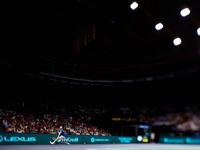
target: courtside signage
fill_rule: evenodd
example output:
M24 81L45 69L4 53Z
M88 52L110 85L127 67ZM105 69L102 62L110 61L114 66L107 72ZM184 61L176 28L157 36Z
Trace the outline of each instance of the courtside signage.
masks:
M103 139L97 138L99 139L92 137L90 141L93 143L96 142L109 142L109 139L105 139L101 138Z
M0 145L48 145L50 144L49 141L55 140L57 136L57 134L46 134L28 133L11 133L1 132L0 135ZM67 135L64 137L66 137L64 141L69 143L72 144L111 144L116 143L114 144L127 143L138 143L137 138L135 137L109 136L105 136L79 135ZM55 143L57 144L61 144L61 140L59 140ZM190 141L192 140L187 140Z
M73 143L78 143L79 142L79 138L75 137L75 138L70 137L66 137L64 141L64 142ZM57 142L61 142L61 139L57 141ZM56 140L54 138L51 139Z
M4 141L3 140L3 138L0 134L0 142Z
M200 144L200 138L194 137L160 137L159 139L159 143L172 144Z
M118 141L119 139L121 143L132 143L130 142L134 139L131 137L118 137Z
M4 137L0 135L0 142L4 142L2 141L9 142L19 142L17 141L26 142L35 142L36 141L36 137L19 137L15 136L9 137L4 136Z

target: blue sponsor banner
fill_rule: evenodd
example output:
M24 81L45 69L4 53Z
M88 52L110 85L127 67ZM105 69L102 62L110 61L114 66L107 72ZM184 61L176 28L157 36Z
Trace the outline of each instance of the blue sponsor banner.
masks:
M159 139L159 143L170 144L200 144L200 138L192 137L169 137L165 136L167 137L163 136L165 137L160 137Z
M0 145L35 145L46 144L50 144L49 141L53 141L57 138L57 134L37 134L19 133L0 133ZM112 136L100 136L82 135L67 135L64 137L66 137L64 141L73 144L112 144L117 143L115 144L126 143L138 143L138 141L136 137L130 137ZM61 140L59 140L55 143L57 144L61 144Z

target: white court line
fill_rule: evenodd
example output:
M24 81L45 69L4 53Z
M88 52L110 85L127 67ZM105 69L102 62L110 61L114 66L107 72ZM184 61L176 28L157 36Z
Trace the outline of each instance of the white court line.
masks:
M95 150L108 149L120 149L118 148L95 148L93 149L84 149L87 150Z

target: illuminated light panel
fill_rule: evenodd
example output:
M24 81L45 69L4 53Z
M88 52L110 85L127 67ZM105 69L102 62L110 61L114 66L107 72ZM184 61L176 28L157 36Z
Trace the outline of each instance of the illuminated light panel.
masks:
M179 38L176 38L176 40L175 38L173 42L175 46L177 46L181 44L182 42L183 41Z
M161 30L163 28L163 24L162 23L158 23L155 27L156 30Z
M138 3L137 2L133 2L130 6L131 9L134 10L138 7Z
M149 141L148 138L144 138L146 139L142 139L142 142L147 143Z
M200 37L200 28L197 29L197 33Z
M182 10L181 11L180 13L182 17L188 16L190 13L190 9L188 8L186 8Z
M140 143L141 142L143 138L141 137L143 136L138 136L137 139Z

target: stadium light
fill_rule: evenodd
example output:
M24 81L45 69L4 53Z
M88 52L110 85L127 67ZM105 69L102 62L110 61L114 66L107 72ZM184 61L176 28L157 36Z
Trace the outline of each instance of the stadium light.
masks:
M177 46L181 44L182 42L180 38L176 38L176 40L175 38L173 42L175 46Z
M182 9L180 13L182 17L184 17L190 14L190 9L188 8L184 8L186 9Z
M163 24L162 23L158 23L155 27L156 30L161 30L163 28Z
M134 10L138 7L138 3L137 2L133 2L130 6L131 9Z
M197 33L200 37L200 28L197 29Z

